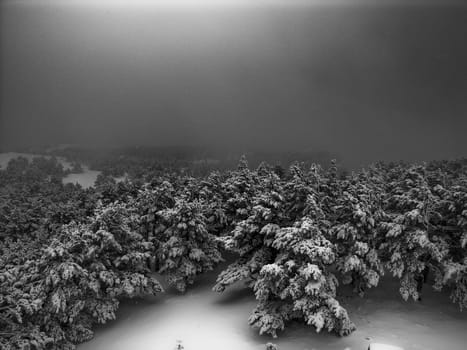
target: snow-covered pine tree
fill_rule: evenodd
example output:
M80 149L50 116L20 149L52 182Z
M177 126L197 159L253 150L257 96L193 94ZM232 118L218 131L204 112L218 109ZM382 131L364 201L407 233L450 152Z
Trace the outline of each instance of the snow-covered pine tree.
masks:
M219 236L224 234L229 228L229 221L225 211L225 202L227 199L227 195L224 190L224 186L225 176L216 171L212 171L207 178L201 180L197 191L199 200L203 205L204 214L207 220L207 227L210 232Z
M266 237L265 244L278 251L273 262L263 266L254 285L254 289L258 304L249 319L250 324L261 333L268 333L276 337L277 331L283 329L287 321L294 319L304 320L307 324L315 327L318 332L324 329L336 332L341 335L347 335L356 328L349 318L347 312L336 299L337 278L330 271L330 267L335 261L334 245L324 237L321 227L321 223L310 218L306 217L289 227L280 227L274 224L267 225L262 229Z
M256 196L250 199L251 208L246 219L238 221L231 233L223 238L225 248L230 251L239 255L238 259L219 275L215 285L213 289L219 292L223 291L226 287L238 281L243 280L250 281L256 278L262 266L270 262L273 257L273 253L270 247L266 247L264 243L265 236L262 230L264 226L272 223L279 224L285 219L284 212L284 198L282 194L282 187L277 175L269 177L265 177L259 186Z
M23 264L6 266L0 275L0 300L3 306L0 312L0 322L3 332L8 333L8 348L14 349L21 348L74 349L74 344L89 340L93 335L92 326L96 323L104 323L115 318L115 314L121 297L133 297L159 293L163 287L150 275L146 262L152 249L151 244L144 241L142 236L136 232L132 214L123 204L116 203L96 209L94 216L90 218L90 223L80 224L73 223L65 225L55 235L48 246L44 248L40 259L30 260ZM8 309L3 310L5 301Z
M145 239L156 244L157 244L157 238L155 238L155 232L161 224L157 215L157 212L164 209L171 208L175 205L175 199L176 191L173 185L168 181L163 180L157 183L146 184L138 191L138 195L129 204L137 214L139 217L139 229Z
M384 267L379 255L380 238L378 234L378 227L384 215L382 207L382 189L378 181L373 182L368 172L363 172L353 176L347 181L341 181L342 194L335 199L335 203L329 216L332 226L329 231L329 239L336 244L337 252L336 267L343 275L342 280L344 284L351 283L358 294L363 295L365 289L377 286L379 279L384 273Z
M256 173L249 170L247 161L245 156L243 155L240 160L237 170L229 173L227 179L223 184L223 188L222 190L225 198L224 209L225 214L230 225L234 225L239 221L247 218L251 209L252 199L258 191L259 179Z
M432 178L434 186L432 189L434 196L437 196L436 207L437 216L432 219L432 227L437 233L433 240L447 246L449 251L444 257L442 261L441 266L433 271L435 279L434 287L437 291L447 286L451 291L451 297L452 301L457 303L461 309L467 308L467 174L460 175L456 172L454 176L450 176L447 172L437 171Z
M432 192L426 180L425 166L411 166L407 168L397 166L391 170L392 174L389 174L389 178L394 179L388 184L385 208L386 216L381 223L381 229L385 237L380 247L382 256L385 254L386 266L394 275L401 279L400 293L406 301L411 296L415 301L420 298L421 287L427 270L435 271L439 270L442 262L448 252L448 247L445 241L438 239L438 235L432 224L432 219L437 216L437 198Z
M207 230L206 219L203 214L203 209L198 201L188 202L182 198L178 198L173 208L164 209L156 213L161 223L155 233L155 237L157 244L155 251L156 263L159 272L167 277L168 282L178 290L184 292L189 284L193 284L197 275L206 271L212 270L222 259L220 251L221 243L218 238Z

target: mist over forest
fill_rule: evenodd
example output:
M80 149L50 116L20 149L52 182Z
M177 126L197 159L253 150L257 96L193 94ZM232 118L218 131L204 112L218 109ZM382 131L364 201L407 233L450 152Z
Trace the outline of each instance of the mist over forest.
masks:
M402 6L400 2L386 1L377 6L367 2L354 1L341 6L314 1L312 5L259 4L255 5L189 7L153 6L145 2L132 6L110 6L106 3L41 1L6 1L1 4L1 24L0 149L6 151L61 144L80 144L88 147L177 146L241 152L268 151L328 152L349 166L363 165L376 160L406 160L415 161L466 156L467 100L467 7L449 2L416 2L411 6Z

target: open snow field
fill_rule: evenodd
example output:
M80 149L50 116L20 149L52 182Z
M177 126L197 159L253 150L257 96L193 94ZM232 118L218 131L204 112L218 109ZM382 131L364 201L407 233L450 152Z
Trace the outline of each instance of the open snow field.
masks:
M96 329L95 338L89 342L78 346L78 350L172 350L176 348L177 340L181 341L185 350L264 350L267 342L271 341L279 346L279 350L366 350L370 342L386 343L403 347L407 350L465 350L467 342L467 314L458 310L457 305L450 302L446 293L438 293L426 288L422 302L404 302L397 294L398 285L390 279L386 279L376 290L370 291L364 299L351 295L347 289L342 292L347 297L341 297L357 327L356 331L348 337L339 337L324 331L318 335L313 328L296 323L291 325L275 339L265 336L259 336L256 331L250 328L247 321L250 311L255 307L255 301L251 291L238 284L220 294L210 290L221 267L215 271L207 274L184 295L170 290L158 296L139 300L123 301L117 315L117 320Z
M82 173L74 174L75 173L69 174L63 178L63 183L76 183L80 184L83 188L88 188L94 186L94 184L97 178L100 173L100 171L90 170L87 166L83 166L83 171Z

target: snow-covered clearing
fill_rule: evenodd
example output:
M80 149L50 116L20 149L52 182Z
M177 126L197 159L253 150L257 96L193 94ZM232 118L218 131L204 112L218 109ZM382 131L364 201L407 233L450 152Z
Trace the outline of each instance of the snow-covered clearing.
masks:
M264 350L267 342L271 341L279 346L279 350L366 350L370 342L391 344L402 347L406 350L439 350L444 348L452 350L465 350L467 342L467 314L458 310L457 305L450 303L447 294L434 292L427 286L422 302L404 302L397 294L398 285L388 278L375 290L369 291L365 298L350 296L349 290L343 290L341 298L358 328L351 336L341 338L324 331L318 335L312 328L299 324L292 324L275 339L259 335L248 326L247 320L250 312L255 307L255 301L251 292L240 284L234 286L221 294L210 290L220 269L212 273L208 273L183 296L171 290L158 296L141 300L123 301L115 321L97 328L95 338L91 341L79 346L78 350L156 350L174 350L178 341L182 341L185 350Z

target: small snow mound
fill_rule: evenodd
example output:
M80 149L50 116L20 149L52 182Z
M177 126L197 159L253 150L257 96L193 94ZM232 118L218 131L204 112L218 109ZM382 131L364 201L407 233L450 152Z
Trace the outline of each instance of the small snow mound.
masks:
M405 350L402 348L397 346L384 344L380 343L371 343L368 348L368 350Z

